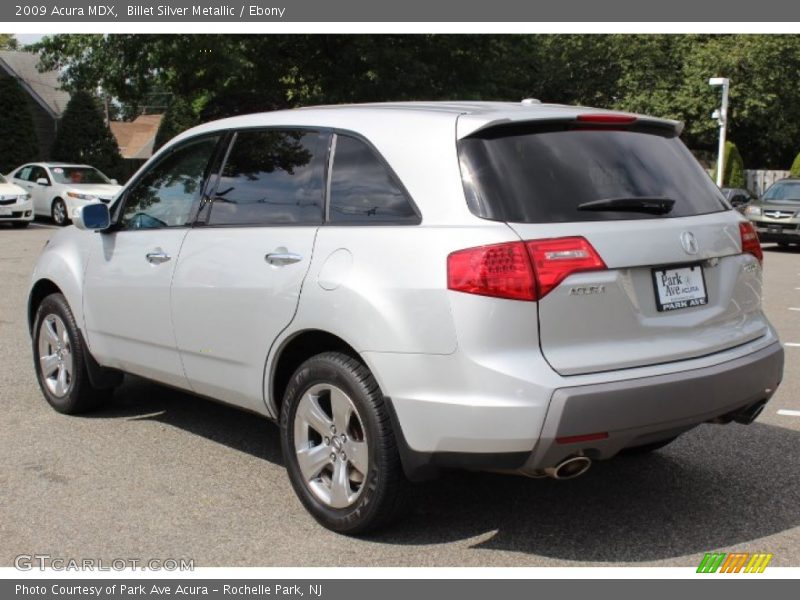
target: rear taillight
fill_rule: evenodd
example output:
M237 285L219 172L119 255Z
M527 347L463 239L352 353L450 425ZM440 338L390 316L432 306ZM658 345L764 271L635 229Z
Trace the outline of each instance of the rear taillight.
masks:
M763 264L763 253L757 232L751 222L741 222L739 225L742 248L742 253L749 253L756 257L759 262Z
M577 272L606 269L606 265L588 241L581 237L569 237L523 242L515 242L472 248L455 252L448 256L448 289L473 294L510 299L534 301L542 298L555 288L569 275Z
M473 294L519 300L535 300L535 291L531 267L524 243L514 242L472 248L451 253L448 257L448 289Z
M582 237L568 237L530 241L526 243L534 268L537 285L538 297L542 298L560 284L565 278L574 273L585 271L606 270L606 265L588 241Z

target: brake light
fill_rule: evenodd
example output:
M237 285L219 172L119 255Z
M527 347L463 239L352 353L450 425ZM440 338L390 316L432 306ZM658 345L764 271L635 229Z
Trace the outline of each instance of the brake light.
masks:
M586 271L603 270L607 268L604 262L588 241L582 237L568 237L530 241L526 243L532 261L537 287L538 297L542 298L559 285L565 278L574 273Z
M759 263L763 263L763 253L757 232L751 222L741 222L739 225L741 239L742 251L744 253L749 253L756 257Z
M517 300L534 301L544 297L570 275L577 272L606 269L606 265L588 241L580 236L521 242L515 242L471 248L451 253L448 257L448 289L473 294Z
M636 116L614 113L602 113L590 114L581 114L577 116L576 120L580 122L600 124L629 124L633 123L637 120Z

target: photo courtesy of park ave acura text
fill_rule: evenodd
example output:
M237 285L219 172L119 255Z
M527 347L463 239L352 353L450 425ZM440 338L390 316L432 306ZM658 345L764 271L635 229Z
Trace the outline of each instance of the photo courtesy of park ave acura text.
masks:
M0 325L0 566L26 571L90 568L190 571L197 567L684 567L691 574L757 574L800 565L800 63L800 36L782 34L452 34L0 33Z

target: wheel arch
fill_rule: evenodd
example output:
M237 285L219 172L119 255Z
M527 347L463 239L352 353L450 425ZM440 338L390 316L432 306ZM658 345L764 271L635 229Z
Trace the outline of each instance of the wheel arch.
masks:
M270 363L269 374L267 385L267 401L268 409L275 417L279 418L284 393L292 375L303 362L315 355L329 351L336 351L345 353L364 362L359 353L344 339L332 333L319 329L306 329L295 332L280 343Z
M34 322L38 308L42 301L48 296L54 293L63 293L60 287L54 282L47 278L42 278L35 282L29 294L27 312L27 317L29 333L33 334L33 328Z

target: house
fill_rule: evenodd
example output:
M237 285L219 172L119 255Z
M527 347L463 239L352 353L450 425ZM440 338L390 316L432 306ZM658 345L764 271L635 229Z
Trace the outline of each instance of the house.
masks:
M127 160L137 160L144 161L152 155L157 132L163 117L162 113L151 115L140 115L132 122L110 121L110 128L119 146L122 157Z
M70 98L70 94L60 89L57 71L40 73L37 68L39 58L37 54L19 51L0 51L0 77L10 77L15 78L26 94L26 98L32 115L39 145L39 160L50 160L53 145L60 120Z

